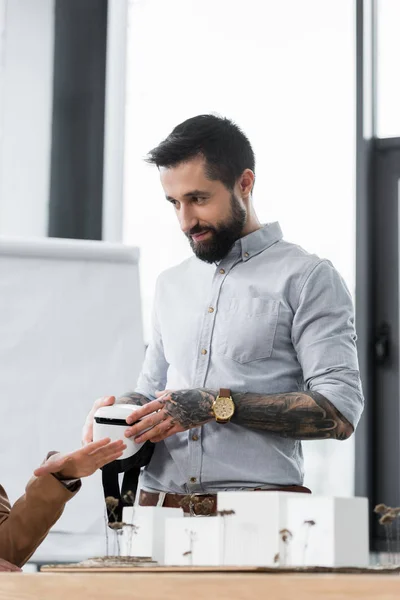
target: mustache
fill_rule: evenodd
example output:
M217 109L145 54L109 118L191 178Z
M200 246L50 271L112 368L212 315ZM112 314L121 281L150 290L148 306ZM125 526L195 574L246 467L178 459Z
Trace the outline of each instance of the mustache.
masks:
M216 233L216 229L210 226L208 227L202 227L199 225L197 225L191 229L186 235L189 237L193 235L197 235L202 233L204 232L211 231L215 233Z

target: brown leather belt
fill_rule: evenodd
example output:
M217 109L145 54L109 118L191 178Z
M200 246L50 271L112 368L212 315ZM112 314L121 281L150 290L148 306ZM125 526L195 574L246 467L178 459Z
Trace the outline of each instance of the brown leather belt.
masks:
M141 490L139 498L139 506L161 506L171 508L183 508L184 512L196 516L211 516L217 513L217 494L188 494L190 495L166 493L163 503L159 503L160 497L160 493ZM295 485L290 485L266 490L259 488L250 491L274 491L302 493L311 493L311 490L303 486Z

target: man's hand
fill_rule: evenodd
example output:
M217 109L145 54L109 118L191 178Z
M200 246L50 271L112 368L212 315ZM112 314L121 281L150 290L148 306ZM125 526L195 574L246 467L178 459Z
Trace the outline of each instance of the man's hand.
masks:
M105 396L97 399L94 403L92 408L88 414L86 418L84 426L82 432L82 444L85 445L91 443L93 440L93 425L94 415L99 408L103 406L108 406L114 404L115 400L115 396Z
M5 560L0 558L0 572L20 572L21 570L20 568Z
M60 454L56 454L50 457L44 464L34 471L34 475L38 477L48 474L57 473L63 479L76 479L92 475L98 469L120 457L126 447L122 440L111 442L109 437L98 441L93 442L74 452L64 455Z
M85 445L93 441L93 426L94 416L97 410L101 407L111 405L115 403L120 404L144 405L149 401L148 398L139 393L133 392L129 392L122 395L116 400L114 396L105 396L97 399L94 403L92 408L86 418L82 433L82 444Z
M218 391L203 389L168 391L157 393L158 399L150 402L130 415L127 419L127 423L132 426L125 431L126 438L135 436L135 441L139 443L147 441L158 442L176 433L200 426L214 419L212 405L218 394Z

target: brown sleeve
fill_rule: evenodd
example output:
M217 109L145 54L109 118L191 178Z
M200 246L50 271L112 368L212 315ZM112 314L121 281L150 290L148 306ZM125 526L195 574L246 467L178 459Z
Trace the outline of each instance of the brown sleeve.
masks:
M43 540L54 523L58 520L62 513L66 502L74 496L76 492L71 492L49 473L41 477L32 477L26 487L25 493L11 508L5 489L0 485L0 557L18 566L22 566L30 557Z

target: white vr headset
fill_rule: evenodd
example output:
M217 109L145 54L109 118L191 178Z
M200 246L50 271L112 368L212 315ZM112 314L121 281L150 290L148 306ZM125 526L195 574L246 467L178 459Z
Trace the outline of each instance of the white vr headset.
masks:
M122 511L124 506L129 506L133 504L137 491L140 469L149 463L154 450L154 443L148 442L136 443L133 437L127 439L124 434L127 428L126 418L133 412L137 410L142 406L127 404L115 404L99 408L94 415L93 432L93 442L108 437L112 441L123 440L127 447L120 458L102 467L102 479L105 498L114 496L118 501L118 506L111 511L107 505L109 523L122 520ZM121 489L119 483L118 473L125 473Z

